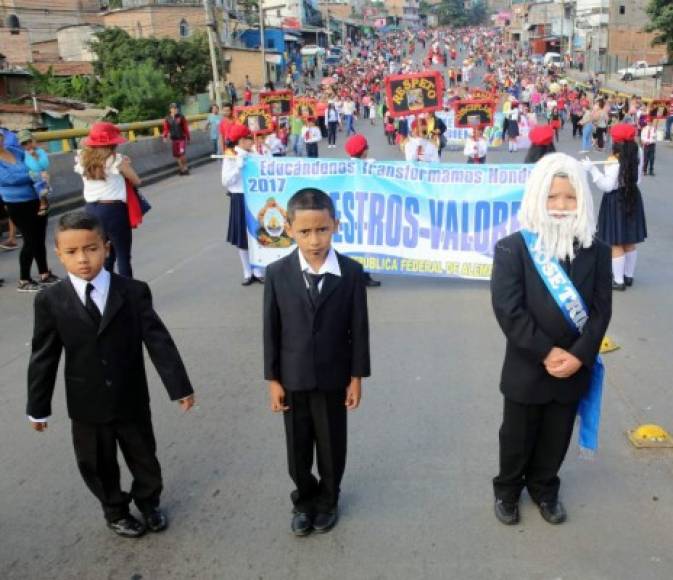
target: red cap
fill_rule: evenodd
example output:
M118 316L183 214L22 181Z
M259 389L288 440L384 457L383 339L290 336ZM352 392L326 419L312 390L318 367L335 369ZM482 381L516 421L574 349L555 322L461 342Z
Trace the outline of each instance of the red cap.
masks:
M233 123L228 127L226 136L227 140L236 143L242 138L246 137L251 138L252 136L251 132L247 125L245 125L238 123Z
M351 157L359 157L368 147L368 143L366 139L363 135L359 134L355 134L348 139L345 144L345 150L347 154Z
M91 126L88 137L84 138L82 142L86 147L107 147L121 144L126 142L126 139L121 136L121 132L113 123L105 122L96 122Z
M533 145L543 146L547 146L553 143L554 136L554 132L553 128L549 125L537 125L531 129L529 133L529 139Z
M632 141L635 139L636 133L636 128L634 125L623 123L612 126L611 135L613 143Z

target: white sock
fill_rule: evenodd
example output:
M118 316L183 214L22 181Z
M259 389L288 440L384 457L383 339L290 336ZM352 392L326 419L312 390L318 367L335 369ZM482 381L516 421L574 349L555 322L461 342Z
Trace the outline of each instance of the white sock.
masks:
M624 275L630 278L634 277L635 270L637 258L637 250L633 250L625 253L625 258Z
M239 256L242 264L243 270L244 278L249 278L252 276L252 272L249 259L249 254L248 250L239 249Z
M625 256L621 256L616 258L612 258L612 265L613 275L614 281L618 284L623 284L624 282Z
M251 269L253 270L253 275L258 278L263 278L265 274L265 268L260 266L255 266Z

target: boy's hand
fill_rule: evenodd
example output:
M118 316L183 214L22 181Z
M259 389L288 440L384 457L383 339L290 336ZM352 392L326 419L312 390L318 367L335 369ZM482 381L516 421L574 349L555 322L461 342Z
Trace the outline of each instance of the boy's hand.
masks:
M195 398L193 394L187 397L182 399L178 401L178 403L182 411L185 412L189 411L194 405L195 401Z
M348 410L353 410L357 409L360 403L361 399L361 386L362 382L361 378L357 377L352 377L349 385L346 390L346 396L345 405Z
M575 374L582 367L582 362L572 354L560 348L554 347L545 360L545 366L548 373L557 378L567 378Z
M38 422L30 421L30 423L33 429L39 432L43 432L43 431L47 430L48 424L47 422Z
M270 408L274 412L284 412L289 410L289 406L285 406L285 391L279 381L269 381Z

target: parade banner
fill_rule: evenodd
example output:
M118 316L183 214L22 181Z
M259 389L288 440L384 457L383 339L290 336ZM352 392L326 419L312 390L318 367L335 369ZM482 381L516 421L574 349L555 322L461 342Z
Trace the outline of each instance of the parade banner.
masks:
M485 280L490 278L494 245L503 237L519 229L517 218L525 183L533 166L509 164L498 165L426 164L395 161L372 161L353 159L280 158L248 156L243 171L248 239L251 264L263 267L286 255L296 247L288 232L287 205L290 198L299 188L314 187L326 191L334 201L340 226L333 240L336 250L361 262L368 271L377 273Z
M245 124L254 135L270 133L274 131L273 120L269 107L266 105L247 106L235 107L233 112L234 116L238 123Z
M385 77L387 112L394 117L413 115L425 112L434 112L442 109L442 99L444 90L442 74L438 71L424 71L426 72L395 75Z
M495 110L495 103L493 100L473 99L467 100L459 100L454 102L453 106L455 113L455 127L479 127L483 128L493 125Z
M300 117L304 119L311 117L317 117L317 101L315 98L305 97L295 97L293 100L292 115L296 117Z
M488 90L476 88L469 88L469 94L471 99L480 100L492 100L495 96L493 92Z
M288 116L292 113L293 92L290 90L284 90L280 91L273 91L261 92L259 95L259 100L260 104L268 105L273 116Z

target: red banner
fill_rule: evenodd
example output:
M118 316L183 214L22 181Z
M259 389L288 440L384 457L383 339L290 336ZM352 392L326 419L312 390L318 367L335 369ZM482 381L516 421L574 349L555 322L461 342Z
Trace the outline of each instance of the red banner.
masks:
M272 116L288 116L292 113L293 92L290 90L282 90L280 91L275 91L261 92L259 95L259 104L269 105Z
M453 106L455 113L455 120L454 124L456 128L464 128L477 127L482 128L493 125L496 106L494 100L478 99L470 99L468 100L459 100L454 102Z
M442 98L444 90L443 77L439 71L425 71L423 72L389 76L385 78L387 111L391 116L396 117L436 111L442 109Z
M266 134L274 131L274 124L270 109L268 105L255 105L247 106L235 107L233 113L237 122L248 126L249 130L255 135L260 134Z

